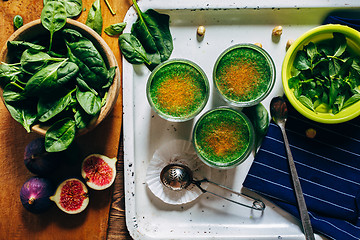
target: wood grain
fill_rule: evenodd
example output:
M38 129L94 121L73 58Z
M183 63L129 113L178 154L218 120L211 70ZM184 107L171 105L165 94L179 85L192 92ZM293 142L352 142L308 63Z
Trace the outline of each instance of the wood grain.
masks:
M90 203L88 207L83 213L76 215L68 215L62 212L55 207L48 212L38 215L27 212L21 205L19 194L20 188L27 179L33 175L25 167L23 161L24 148L31 140L40 136L34 133L28 134L19 123L13 120L2 102L0 104L0 207L0 239L47 239L61 240L66 239L131 239L126 229L124 208L123 181L123 155L119 148L120 136L122 124L122 97L120 92L117 103L111 114L95 129L76 140L77 151L66 159L63 169L60 169L58 178L78 174L80 161L87 155L91 153L98 153L113 157L118 155L119 159L117 166L118 173L116 181L112 188L102 191L90 191ZM4 45L7 39L14 31L12 20L15 15L21 15L26 23L39 18L43 5L41 0L1 0L0 5L0 48ZM103 0L101 0L102 13L105 27L113 23L122 22L125 14L131 5L131 0L108 0L112 7L116 11L116 15L111 14ZM116 56L121 71L121 56L116 37L110 37L103 33L102 36ZM83 5L86 10L76 19L84 23L93 0L83 0Z

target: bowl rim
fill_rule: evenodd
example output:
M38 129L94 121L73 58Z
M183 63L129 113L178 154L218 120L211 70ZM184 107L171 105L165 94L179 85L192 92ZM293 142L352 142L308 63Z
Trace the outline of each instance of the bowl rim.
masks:
M252 123L248 117L242 112L228 106L221 106L209 110L202 115L196 122L193 128L192 133L192 142L197 155L202 162L209 166L213 168L220 169L231 169L236 167L245 161L249 156L255 147L255 131ZM238 158L234 159L230 162L226 163L217 163L216 161L212 161L202 155L199 151L197 147L196 134L197 129L202 120L206 117L215 112L219 112L221 111L232 112L240 117L246 123L249 134L249 140L248 145L245 150Z
M268 52L263 48L251 43L238 43L227 48L219 55L215 62L213 69L213 83L217 91L222 98L228 103L233 106L238 107L248 107L253 106L259 103L263 100L269 95L273 88L275 84L276 76L276 71L275 64L272 58ZM271 78L268 85L266 90L257 98L252 100L246 101L236 101L225 96L220 90L217 81L216 73L219 64L222 59L226 55L230 52L241 48L245 48L252 49L261 54L265 59L269 66L270 70Z
M194 62L190 60L183 58L172 58L161 63L157 66L155 68L151 73L148 78L146 86L146 93L147 99L152 109L161 117L166 120L174 122L184 122L190 120L194 118L203 110L207 103L210 95L210 86L209 81L206 74L200 66ZM192 113L192 114L182 117L175 117L164 113L156 108L152 99L150 95L150 90L154 77L158 71L159 70L164 67L171 64L177 64L175 63L180 63L185 64L193 68L201 74L205 87L206 94L200 106L198 106L197 110Z
M350 27L344 25L336 24L326 24L311 29L306 32L294 41L292 45L288 49L283 61L281 74L282 78L282 83L286 97L294 108L302 115L311 120L321 123L331 124L335 124L345 122L350 120L360 115L360 101L342 110L338 114L326 113L322 113L320 112L316 113L309 109L305 106L294 96L293 91L289 88L288 84L288 80L291 76L291 72L292 66L290 68L290 63L292 63L298 51L302 49L307 44L312 41L311 39L316 36L323 35L332 35L333 32L337 32L342 33L349 39L359 45L359 53L360 51L360 32ZM329 38L324 38L324 40Z
M65 27L72 28L81 32L81 34L85 34L87 38L92 37L91 41L95 40L98 43L94 45L98 50L103 58L108 67L116 67L114 79L112 84L109 89L105 105L101 109L99 115L90 122L86 128L80 129L77 131L76 136L82 135L92 130L104 120L110 113L116 104L120 90L121 85L119 65L118 64L115 56L111 49L102 37L96 32L92 29L86 25L78 21L73 19L67 18ZM0 52L0 59L1 61L5 60L8 53L7 42L19 39L22 39L23 34L24 34L34 27L41 27L41 19L36 19L24 25L18 29L13 33L10 36L6 41ZM36 124L31 127L31 131L37 133L41 135L45 135L47 130L51 126L47 126L39 124ZM0 88L0 93L3 103L4 101L2 94L3 90L4 89Z

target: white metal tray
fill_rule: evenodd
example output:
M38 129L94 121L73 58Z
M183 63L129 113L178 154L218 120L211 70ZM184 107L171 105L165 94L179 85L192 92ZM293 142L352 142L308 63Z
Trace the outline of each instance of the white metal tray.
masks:
M266 201L267 208L262 215L251 210L205 194L193 202L178 206L166 204L155 197L145 184L146 168L154 152L165 143L173 139L191 140L192 126L197 119L182 123L173 123L160 118L150 107L147 101L145 87L150 71L143 65L131 65L123 58L123 90L124 116L123 120L126 215L127 226L132 237L140 240L159 239L304 239L298 221L281 209ZM202 113L212 108L226 104L219 97L212 84L212 69L216 59L223 50L236 43L262 43L263 48L272 56L276 66L277 76L273 92L262 102L267 109L272 97L282 94L281 73L282 62L286 51L286 42L290 39L295 39L308 30L319 25L330 12L337 10L351 11L360 9L360 0L307 0L299 1L279 0L275 1L265 0L261 1L195 0L174 1L170 0L139 1L140 8L144 11L150 8L170 16L170 28L174 43L174 50L170 58L185 58L193 61L203 68L210 81L211 92L209 101ZM236 169L224 171L212 170L212 180L228 186L238 191L243 190L242 185L253 159L252 155ZM138 16L132 6L123 20L128 23L125 32L129 32ZM271 33L273 28L278 25L283 26L283 33L280 39L273 39ZM196 30L199 25L207 27L203 40L197 39Z

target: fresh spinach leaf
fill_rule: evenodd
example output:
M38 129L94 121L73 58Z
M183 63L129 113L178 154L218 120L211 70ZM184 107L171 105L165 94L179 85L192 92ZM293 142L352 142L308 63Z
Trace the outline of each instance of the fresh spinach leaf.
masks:
M86 113L93 116L99 113L101 109L102 105L101 106L101 101L100 97L95 95L93 92L89 91L84 92L78 89L77 88L76 94L76 98L81 107L85 110Z
M50 34L50 40L49 51L51 50L52 46L53 38L53 34L57 31L58 31L65 26L67 17L66 12L65 6L62 2L54 1L51 1L47 2L42 11L41 16L41 22L45 29L49 30Z
M29 102L24 101L20 104L16 104L5 102L5 105L9 111L13 119L20 123L25 128L28 133L31 132L31 126L33 125L37 118L37 114L35 109L33 109Z
M47 54L48 53L35 51L28 49L23 52L23 53L20 60L21 66L26 72L34 73L38 71L42 68L50 61L54 61L59 62L65 60L62 58L54 58Z
M116 74L116 72L117 66L115 66L111 67L108 71L108 78L107 76L108 81L102 88L105 90L109 89L112 84L114 80L114 78Z
M61 86L67 84L69 81L74 80L74 84L79 71L79 67L74 63L70 62L66 62L58 68L57 73L57 86Z
M169 15L159 13L152 9L150 9L143 13L138 6L136 0L133 0L134 6L137 12L139 17L137 21L133 24L131 32L140 42L143 46L146 52L150 54L156 54L160 55L160 60L163 61L167 60L170 56L173 50L173 43L171 33L169 27Z
M144 63L151 64L147 58L147 55L145 50L137 38L133 35L129 33L125 33L121 35L120 35L118 40L119 42L119 46L122 53L127 61L133 64L140 64Z
M15 28L17 29L21 27L22 25L23 27L23 19L20 15L16 15L13 19L13 23Z
M89 10L88 15L86 21L86 25L93 29L94 30L100 35L101 35L103 26L103 20L101 10L100 0L95 0L92 5L91 9Z
M43 0L44 7L49 1L58 1L63 2L64 5L66 10L67 16L68 17L70 18L78 16L82 11L82 0Z
M76 127L79 129L83 129L87 127L90 123L93 118L94 120L94 116L87 114L81 107L77 109L74 115L75 120L76 124Z
M47 131L45 135L45 148L47 152L59 152L64 150L68 148L74 140L76 132L76 127L75 122L73 119L69 118L65 118L65 119L60 120L53 124Z
M270 121L269 114L265 107L260 103L256 105L255 106L243 108L243 112L249 119L252 123L254 128L255 134L255 139L256 147L259 147L268 130L269 125Z
M9 52L13 52L15 50L20 49L21 52L27 49L31 49L35 51L41 51L45 50L45 47L41 45L32 43L31 42L23 41L8 41L7 44L8 49L9 47Z
M64 29L63 32L68 50L69 56L70 61L78 65L81 78L86 81L88 85L96 90L101 90L104 85L108 82L108 70L103 59L101 55L97 50L91 41L81 36L81 34L74 30L70 29Z
M18 81L20 75L21 76L23 74L22 70L18 67L13 65L5 64L7 63L4 63L0 64L0 86L3 88L8 84L11 82L14 82Z
M22 93L24 89L20 86L17 84L13 82L12 82L8 84L7 84L3 91L3 98L6 102L10 103L11 102L17 102L26 99L26 98Z
M124 22L119 23L113 24L105 28L104 31L107 35L112 36L121 34L125 27L126 27L126 23Z
M78 87L82 90L86 91L90 91L94 93L92 94L98 95L98 94L93 88L89 87L85 81L79 77L76 78L76 79Z
M64 64L66 60L64 60L64 61L51 64L42 69L34 74L29 80L26 84L24 91L25 96L35 96L46 93L50 94L52 90L53 91L61 84L57 82L58 76L57 71L60 67L60 66Z
M48 97L41 97L38 102L37 109L39 117L39 121L41 122L45 122L51 119L66 109L68 105L72 102L72 93L76 90L74 89L68 93L64 96L60 96L60 97L56 95Z

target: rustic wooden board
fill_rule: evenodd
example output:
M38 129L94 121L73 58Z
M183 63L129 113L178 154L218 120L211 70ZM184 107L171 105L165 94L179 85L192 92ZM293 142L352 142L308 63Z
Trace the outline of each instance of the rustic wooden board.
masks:
M34 133L27 134L21 125L13 120L2 102L0 104L0 210L0 239L104 239L108 238L115 239L130 239L126 230L123 203L123 176L122 153L118 151L122 122L122 97L121 90L117 103L111 114L97 128L76 140L79 150L75 158L79 160L91 153L100 153L112 157L116 156L119 152L118 175L116 182L112 188L104 191L90 191L90 203L86 211L74 216L63 213L55 207L45 214L35 215L26 211L21 205L19 194L20 189L24 182L32 175L23 164L23 155L25 146L33 139L40 136ZM41 0L1 0L0 5L0 48L6 43L6 39L14 32L12 21L15 15L20 14L26 23L39 18L43 5ZM131 5L131 0L108 0L116 13L113 17L103 0L101 0L101 4L105 27L113 23L122 22L125 14ZM103 33L102 36L113 51L117 59L121 71L121 58L117 40L117 37L110 37ZM93 0L83 0L84 11L77 20L84 23ZM71 174L76 174L79 168L76 164L67 164L68 167L64 171L64 175ZM114 227L108 229L110 215L110 222Z

